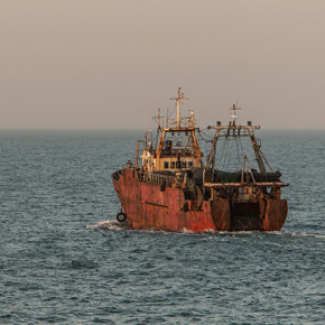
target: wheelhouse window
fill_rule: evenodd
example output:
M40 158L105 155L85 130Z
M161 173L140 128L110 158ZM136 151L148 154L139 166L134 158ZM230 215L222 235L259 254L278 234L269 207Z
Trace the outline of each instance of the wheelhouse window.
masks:
M183 167L181 168L186 168L186 161L182 161L181 166Z
M172 162L171 163L171 168L174 169L176 165L176 162L174 161Z
M169 169L169 162L164 162L164 167L165 169Z
M194 167L193 166L193 161L188 161L187 166L188 164L188 168Z
M194 147L195 141L194 142L195 135L194 131L187 132L189 131L177 131L179 132L171 131L166 131L161 153L161 157L177 157L178 155L182 157L188 157L193 156L194 152Z

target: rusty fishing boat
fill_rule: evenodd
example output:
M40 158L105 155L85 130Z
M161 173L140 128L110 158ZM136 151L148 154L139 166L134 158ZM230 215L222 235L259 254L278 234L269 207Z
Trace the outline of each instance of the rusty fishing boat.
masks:
M287 200L281 198L281 189L288 185L280 180L281 172L273 171L261 150L260 140L255 137L254 131L261 128L249 122L245 125L236 125L238 107L234 104L231 110L231 121L225 126L219 121L213 126L206 128L214 133L205 164L202 159L204 155L200 148L197 136L200 129L196 127L195 111L190 111L190 117L182 118L180 114L180 103L187 99L178 87L175 107L177 119L162 118L158 109L158 125L156 146L151 136L146 133L144 141L138 140L134 166L129 160L127 165L112 174L113 185L121 203L121 211L117 215L117 221L127 222L129 227L136 230L187 231L193 232L216 231L279 231L285 223L288 210ZM236 144L231 148L237 148L239 168L234 171L228 171L230 163L225 153L231 141ZM252 152L251 157L243 152L241 139L247 139ZM249 157L257 164L257 168L251 168ZM144 146L139 157L140 144ZM216 153L220 142L220 148Z

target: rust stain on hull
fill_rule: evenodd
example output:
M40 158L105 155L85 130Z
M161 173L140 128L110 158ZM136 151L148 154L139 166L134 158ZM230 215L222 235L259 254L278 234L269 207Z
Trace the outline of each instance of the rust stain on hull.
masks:
M196 201L186 200L182 189L169 187L162 192L159 186L140 182L137 178L134 169L125 168L124 175L120 175L118 181L113 177L113 183L123 209L127 216L127 221L130 228L136 230L151 230L178 232L187 231L193 232L216 231L246 231L250 230L265 231L279 231L282 227L286 219L288 209L286 200L272 199L268 199L265 209L265 213L263 217L257 215L253 216L247 216L232 215L229 199L225 199L219 198L212 201L203 201L199 211L196 211ZM187 210L183 209L186 204Z

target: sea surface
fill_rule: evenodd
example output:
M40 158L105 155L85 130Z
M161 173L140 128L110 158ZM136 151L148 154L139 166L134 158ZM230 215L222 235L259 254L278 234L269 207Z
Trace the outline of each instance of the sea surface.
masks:
M325 324L325 131L260 131L264 153L272 166L281 170L283 180L291 185L282 191L289 204L289 212L286 224L280 232L268 233L253 232L243 233L169 233L149 231L131 231L114 220L121 208L112 186L111 175L130 159L134 161L136 142L143 132L133 131L0 131L0 324L230 324L234 325L255 324Z

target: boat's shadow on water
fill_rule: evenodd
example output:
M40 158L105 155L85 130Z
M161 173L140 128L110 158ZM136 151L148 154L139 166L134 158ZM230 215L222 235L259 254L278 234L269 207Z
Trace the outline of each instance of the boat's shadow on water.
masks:
M325 238L325 231L306 230L296 229L287 229L279 231L270 232L250 231L224 232L213 231L197 232L192 232L184 229L184 231L176 232L171 232L174 234L190 234L198 236L206 235L221 236L226 236L255 237L256 235L271 236L312 236L316 237ZM140 231L131 229L126 222L119 222L116 220L108 220L104 221L101 221L94 224L86 225L86 229L93 230L121 231L141 232L160 233L172 233L170 232L158 231L153 229L151 230L144 230Z

